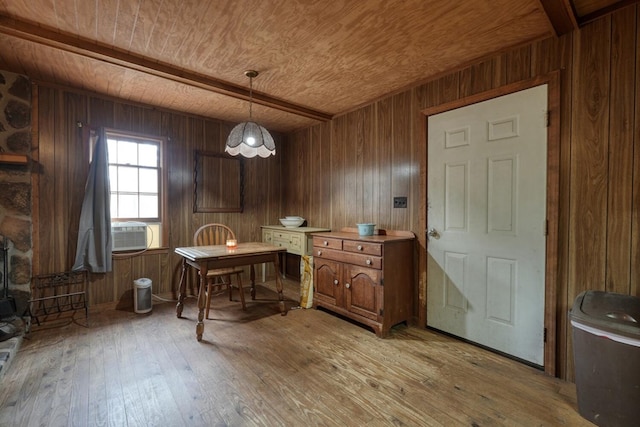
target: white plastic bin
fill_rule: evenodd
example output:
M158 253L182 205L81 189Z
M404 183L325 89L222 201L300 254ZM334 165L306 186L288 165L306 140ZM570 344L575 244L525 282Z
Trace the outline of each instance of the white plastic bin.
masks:
M141 278L134 280L134 313L149 313L152 309L152 280L148 278Z

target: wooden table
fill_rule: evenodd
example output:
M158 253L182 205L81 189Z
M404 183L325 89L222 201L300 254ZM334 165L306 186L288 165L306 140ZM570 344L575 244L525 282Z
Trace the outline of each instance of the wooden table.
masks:
M229 249L225 245L205 246L181 247L176 248L175 252L183 257L182 269L179 287L179 296L176 308L177 317L181 318L186 294L186 274L187 264L198 270L200 284L198 296L198 322L196 326L197 341L201 341L204 329L204 312L206 301L206 277L208 270L213 269L251 265L251 296L255 299L255 273L253 265L268 262L273 262L275 271L279 271L279 254L287 249L260 242L238 243L237 248ZM276 288L278 295L281 314L286 316L286 307L284 301L282 281L280 275L276 274Z

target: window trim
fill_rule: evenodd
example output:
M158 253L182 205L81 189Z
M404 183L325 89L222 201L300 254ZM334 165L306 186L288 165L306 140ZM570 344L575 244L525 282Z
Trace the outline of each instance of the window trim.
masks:
M154 135L135 132L119 129L104 127L105 140L112 136L124 139L144 140L158 142L159 146L159 156L158 177L160 201L158 206L159 221L148 221L146 222L160 223L161 237L159 247L149 248L148 250L166 249L168 245L169 224L168 217L168 183L166 159L169 157L165 154L168 144L168 138L163 136ZM111 222L119 222L123 220L122 218L115 220L112 217ZM136 218L141 222L145 218Z

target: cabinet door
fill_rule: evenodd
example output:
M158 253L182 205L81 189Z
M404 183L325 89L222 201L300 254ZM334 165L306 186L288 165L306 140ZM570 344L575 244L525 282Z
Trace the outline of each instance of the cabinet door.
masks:
M338 306L342 306L342 283L340 283L340 264L336 262L319 258L314 258L314 299Z
M264 243L273 244L273 231L268 229L263 229L262 232L262 240Z
M383 288L380 284L380 270L365 268L353 265L345 265L344 279L345 297L345 307L348 311L373 320L379 320L379 315L381 316Z

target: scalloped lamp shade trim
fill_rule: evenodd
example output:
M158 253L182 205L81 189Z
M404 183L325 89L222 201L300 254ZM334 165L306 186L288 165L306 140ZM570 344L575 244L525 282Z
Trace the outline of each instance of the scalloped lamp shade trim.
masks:
M273 138L265 128L252 121L237 124L231 131L226 143L225 152L233 156L240 155L244 157L251 158L257 156L265 158L276 154L275 144Z

